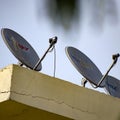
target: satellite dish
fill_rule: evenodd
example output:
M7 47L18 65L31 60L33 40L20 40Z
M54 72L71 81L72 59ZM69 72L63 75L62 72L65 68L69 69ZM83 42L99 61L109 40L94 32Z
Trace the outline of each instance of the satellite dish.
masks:
M99 84L98 83L101 79L103 75L102 74L95 64L83 53L77 49L73 47L66 47L65 50L67 55L69 59L77 70L78 70L78 72L82 74L84 77L85 78L91 83L95 85ZM100 85L99 87L104 87L105 85L104 80Z
M105 84L105 88L110 95L116 97L120 98L120 80L116 79L116 78L111 76L107 76L106 79Z
M24 38L14 31L10 29L7 28L3 28L1 31L2 36L4 41L9 49L13 54L21 63L30 68L33 69L36 64L39 60L39 57L35 51L32 47ZM40 63L35 70L38 71L40 71L42 69L42 65Z

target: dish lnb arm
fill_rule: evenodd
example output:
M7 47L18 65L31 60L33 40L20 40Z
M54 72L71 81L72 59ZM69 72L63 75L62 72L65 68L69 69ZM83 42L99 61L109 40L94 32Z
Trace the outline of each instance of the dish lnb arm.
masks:
M57 43L57 36L54 37L50 38L49 39L50 47L51 47L55 44Z
M99 87L99 86L103 81L103 79L104 81L110 71L117 62L118 58L120 55L119 53L116 54L112 55L113 62L110 67L106 73L101 79L98 83L96 87L93 88L95 88Z
M39 65L39 63L40 65L43 59L44 59L46 55L49 51L53 45L55 45L56 42L57 44L57 37L56 36L54 37L49 39L49 42L50 44L48 48L44 54L40 60L39 58L39 60L34 67L33 70L37 70L36 69Z
M112 54L112 58L114 61L116 63L118 59L119 56L120 58L120 54L118 53L113 55Z

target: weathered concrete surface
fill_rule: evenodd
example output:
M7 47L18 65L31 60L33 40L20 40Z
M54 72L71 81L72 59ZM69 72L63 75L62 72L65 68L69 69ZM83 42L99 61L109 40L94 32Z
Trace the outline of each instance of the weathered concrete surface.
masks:
M79 120L120 120L120 99L92 90L85 88L79 86L60 79L51 77L47 75L25 68L15 65L11 65L0 71L0 85L2 86L0 89L1 93L0 94L0 101L1 101L10 100L18 102L40 109L63 116L74 119ZM2 95L6 96L3 100ZM9 93L9 95L7 96L5 95Z
M0 103L0 120L73 120L66 117L62 116L52 113L50 113L50 112L39 109L32 107L28 106L24 104L19 103L12 100L7 100L7 101Z

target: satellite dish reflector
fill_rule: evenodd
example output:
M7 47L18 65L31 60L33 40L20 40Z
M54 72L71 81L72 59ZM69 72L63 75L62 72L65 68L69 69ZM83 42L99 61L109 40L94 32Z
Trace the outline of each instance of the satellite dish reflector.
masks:
M35 51L32 47L24 38L14 31L10 29L5 28L4 27L1 31L2 36L4 41L9 49L13 54L21 63L30 68L33 69L36 64L39 60L39 57ZM42 67L41 64L34 70L39 71L43 68Z
M120 80L116 79L116 78L111 76L107 76L105 82L105 88L110 95L116 97L120 98Z
M103 75L102 74L95 64L83 53L77 49L73 47L66 47L65 50L67 55L69 59L72 63L74 66L78 71L80 73L91 83L95 85L99 84L98 83L101 79ZM104 80L100 85L100 87L104 87L105 85Z

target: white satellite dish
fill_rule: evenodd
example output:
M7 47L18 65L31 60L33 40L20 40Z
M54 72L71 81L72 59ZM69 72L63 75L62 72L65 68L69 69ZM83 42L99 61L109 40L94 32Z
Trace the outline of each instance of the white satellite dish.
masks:
M77 49L73 47L66 47L65 50L67 55L69 59L77 70L78 70L78 72L82 74L86 80L87 80L91 83L97 86L97 85L103 76L102 74L95 64L83 53ZM98 86L100 87L104 87L105 85L105 81L102 81L100 85Z
M119 80L116 78L111 76L107 76L106 79L105 84L105 88L110 95L116 97L120 98L120 80Z
M1 31L2 36L4 41L9 49L12 53L21 63L30 68L33 69L39 60L39 57L35 51L32 47L24 38L14 31L10 29L6 28L3 28ZM36 69L34 70L39 71L42 69L42 65L40 63L36 68Z

